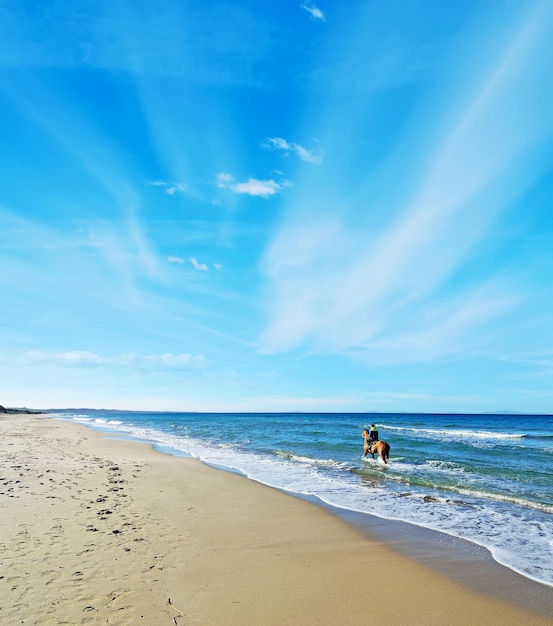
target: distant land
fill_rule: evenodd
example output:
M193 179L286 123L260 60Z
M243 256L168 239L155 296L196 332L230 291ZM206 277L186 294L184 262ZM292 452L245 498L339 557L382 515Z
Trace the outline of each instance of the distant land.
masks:
M28 408L6 408L0 404L0 414L43 414L45 411L26 409Z
M94 413L103 413L107 412L114 413L166 413L180 414L193 413L204 413L203 411L165 411L161 410L153 411L138 410L110 409L103 408L99 409L95 409L83 407L76 408L53 408L36 410L25 408L6 408L0 404L0 414L37 414L60 413L77 413L81 412ZM495 411L471 413L455 412L438 412L388 411L384 412L378 411L357 411L351 412L351 414L366 415L392 415L398 413L404 415L488 415L517 415L524 416L535 414L526 412L506 410L499 410ZM310 413L328 413L330 414L343 412L311 411L275 411L274 413L282 414L287 413L293 414ZM256 413L255 411L231 412L223 412L232 415L232 414L251 413Z
M82 407L68 407L64 408L51 408L40 411L42 413L77 413L81 412L94 413L123 413L146 414L156 413L173 414L200 413L222 413L231 415L233 414L256 413L295 414L311 414L315 413L320 414L332 414L345 413L340 411L274 411L270 412L262 411L188 411L184 410L180 411L176 410L169 411L159 410L142 410L101 408L101 409ZM346 413L354 415L392 415L396 414L409 415L514 415L535 415L532 413L517 411L505 410L474 412L475 413L457 412L409 411L368 411L352 411Z

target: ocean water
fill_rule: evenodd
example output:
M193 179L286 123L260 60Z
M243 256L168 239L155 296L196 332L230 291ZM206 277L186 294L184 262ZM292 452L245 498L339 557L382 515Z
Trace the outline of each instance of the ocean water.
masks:
M443 532L487 547L496 561L533 580L553 587L553 416L516 415L340 414L289 413L275 414L141 413L79 410L50 413L54 417L77 421L122 437L150 442L163 452L195 457L212 466L237 472L261 483L298 495L307 496L339 508L409 523ZM392 446L389 465L377 459L363 459L362 429L373 422L378 426L380 437Z

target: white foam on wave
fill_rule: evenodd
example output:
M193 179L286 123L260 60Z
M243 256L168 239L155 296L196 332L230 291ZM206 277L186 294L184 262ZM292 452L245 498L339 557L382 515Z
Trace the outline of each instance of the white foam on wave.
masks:
M217 447L222 448L228 448L233 449L237 447L237 444L225 443L216 443Z
M413 484L423 488L426 482L431 483L446 481L444 487L448 492L464 496L476 497L488 500L502 502L553 514L553 504L544 503L510 494L506 494L479 488L477 478L463 467L453 462L428 460L417 464L403 461L399 459L395 459L387 465L389 469L388 479L408 485ZM424 481L427 474L431 477L428 481ZM431 478L438 476L437 482ZM413 477L419 478L414 482Z
M384 463L384 461L379 457L374 458L367 456L365 457L361 457L361 461L366 464L372 466L379 466L381 465L387 467L391 467L392 463L391 459L388 463ZM394 462L394 463L397 462L397 458Z
M466 489L462 487L454 487L450 490L461 495L489 499L510 504L515 504L521 507L538 510L548 514L553 514L553 504L549 504L540 502L536 502L523 498L512 495L501 494L489 492L477 489Z
M414 475L421 477L425 474L439 475L442 477L459 477L460 474L466 474L466 469L461 465L453 462L428 459L429 460L422 460L418 462L406 461L404 457L392 457L387 465L407 480L412 479ZM364 460L367 461L373 460L365 458Z
M544 547L550 536L548 515L541 516L535 511L524 510L514 513L510 508L502 507L500 503L482 501L476 497L465 498L461 501L429 490L425 493L413 490L409 495L396 493L371 484L369 498L366 491L352 485L337 492L335 488L327 491L322 484L317 494L325 503L341 508L366 513L387 519L407 522L465 539L487 548L498 562L530 578L549 585L553 585L553 569L550 554L544 553ZM529 528L530 520L534 524Z
M428 466L434 470L440 470L446 472L464 472L465 468L461 464L450 461L436 460L429 459L427 462Z
M349 467L348 464L340 461L336 461L332 459L322 459L298 455L292 452L278 450L274 452L277 457L284 458L296 463L324 467L340 469Z
M382 425L382 430L389 430L393 431L414 433L423 437L451 438L456 439L461 439L464 441L470 441L470 439L495 440L521 439L526 437L526 433L511 433L488 431L483 430L481 431L470 429L471 430L455 429L437 429L393 426L389 425Z

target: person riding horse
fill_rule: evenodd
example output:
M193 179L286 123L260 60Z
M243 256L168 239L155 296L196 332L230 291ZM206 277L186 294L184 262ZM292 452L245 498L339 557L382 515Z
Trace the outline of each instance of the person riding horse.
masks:
M384 441L380 441L378 437L378 431L376 428L375 424L371 424L371 428L365 428L362 434L364 441L364 451L363 458L365 458L367 454L371 454L373 460L375 452L382 459L385 464L387 464L389 456L390 447L388 443Z

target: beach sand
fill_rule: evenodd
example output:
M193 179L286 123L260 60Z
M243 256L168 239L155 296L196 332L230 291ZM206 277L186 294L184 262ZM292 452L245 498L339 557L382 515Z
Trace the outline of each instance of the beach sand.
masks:
M515 604L482 594L422 562L394 550L390 542L372 539L363 531L322 507L256 483L235 474L210 468L196 460L158 453L145 444L114 440L83 426L41 416L9 415L0 417L0 624L105 624L188 625L357 624L362 620L386 625L551 624L553 609L530 597ZM552 590L539 584L545 595Z

